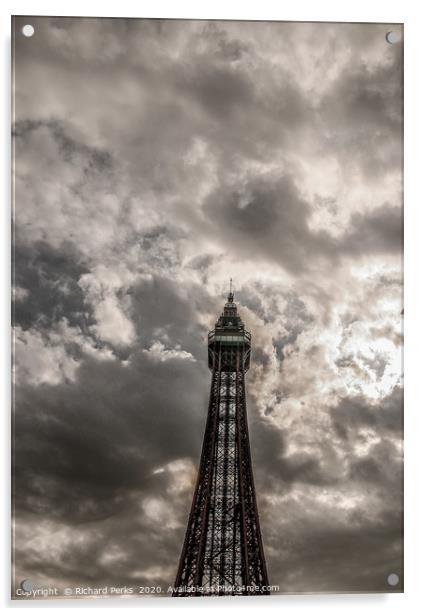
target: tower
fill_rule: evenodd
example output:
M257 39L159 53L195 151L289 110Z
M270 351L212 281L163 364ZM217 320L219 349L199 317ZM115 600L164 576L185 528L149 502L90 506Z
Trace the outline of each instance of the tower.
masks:
M231 285L230 292L222 314L208 335L208 364L212 374L208 413L197 480L176 579L173 596L222 595L250 595L269 594L267 574L257 508L251 460L246 407L245 374L250 365L251 337L238 314Z

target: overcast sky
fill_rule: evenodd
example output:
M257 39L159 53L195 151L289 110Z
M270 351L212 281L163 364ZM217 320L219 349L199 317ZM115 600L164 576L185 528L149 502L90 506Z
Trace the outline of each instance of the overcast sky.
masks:
M25 39L18 30L29 18L18 18L15 48L15 382L15 582L28 578L36 585L96 585L173 584L187 523L205 423L210 381L205 337L221 312L231 276L240 313L253 338L252 367L247 377L250 436L259 511L270 584L278 584L281 592L326 591L386 591L389 573L402 574L401 328L402 188L402 47L385 42L385 33L401 27L384 25L45 18L30 18L36 35Z

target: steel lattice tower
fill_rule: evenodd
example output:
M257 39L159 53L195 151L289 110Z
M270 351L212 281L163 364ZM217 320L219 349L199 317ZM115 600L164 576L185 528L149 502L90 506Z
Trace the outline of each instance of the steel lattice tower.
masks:
M231 288L223 312L208 336L208 362L212 375L208 413L198 476L177 574L173 596L218 595L244 595L269 594L267 574L257 508L251 460L246 407L245 374L250 365L251 337L238 314Z

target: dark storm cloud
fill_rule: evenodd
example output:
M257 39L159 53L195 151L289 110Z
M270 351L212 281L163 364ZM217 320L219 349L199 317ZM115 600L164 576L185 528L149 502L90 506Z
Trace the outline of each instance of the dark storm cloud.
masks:
M112 159L110 153L90 146L69 136L64 127L63 123L56 120L42 121L23 120L16 123L13 127L12 134L17 141L21 140L25 143L30 136L32 132L42 128L48 129L51 133L58 146L59 152L65 162L70 162L76 158L80 159L82 156L85 161L85 172L89 172L95 170L102 172L110 171L112 164Z
M235 70L228 67L209 67L204 64L203 69L194 76L186 75L185 82L180 84L180 88L190 87L190 94L197 100L201 107L213 115L218 121L221 117L225 123L231 118L229 117L235 114L237 109L242 107L251 103L253 98L253 84L249 82L246 76Z
M189 22L117 20L87 20L82 24L76 19L46 21L39 19L40 36L37 42L19 41L17 59L29 67L36 61L41 62L46 72L36 73L41 87L52 71L57 74L62 66L67 69L66 77L78 91L62 103L76 110L77 103L84 104L85 117L92 118L92 126L83 125L85 130L98 128L133 167L133 181L139 168L158 182L156 188L171 188L182 179L179 165L174 166L173 152L185 151L192 136L204 138L218 155L221 173L227 163L235 168L237 156L249 155L257 160L270 160L283 143L289 146L282 155L288 158L288 149L301 137L305 143L308 128L319 127L325 154L340 151L345 159L357 165L355 153L366 152L363 169L367 172L370 161L385 169L390 162L384 153L387 141L389 124L393 124L394 136L399 128L399 46L387 48L386 62L368 66L357 54L335 79L325 77L327 90L317 103L291 68L294 61L294 37L298 40L304 35L317 44L321 39L305 24L295 29L283 23L266 24ZM268 41L275 56L282 53L285 59L272 68L262 56L259 39ZM342 51L331 26L320 24L320 28L327 31L326 41L330 46L331 60ZM344 46L361 46L359 29L344 27ZM39 100L39 113L44 115L51 101L41 89ZM107 93L115 107L116 117L111 119L103 100ZM58 97L70 86L58 75ZM139 104L133 106L125 95L127 91L139 96ZM174 60L174 48L182 54L183 61ZM153 168L158 161L162 172L157 178ZM381 29L373 25L371 42ZM96 85L97 98L87 85ZM95 103L95 115L91 115L93 98ZM288 54L282 45L289 46ZM359 147L365 137L364 148Z
M302 269L308 253L316 247L318 238L312 235L309 229L307 220L310 214L310 207L300 196L292 178L288 176L276 178L256 178L248 181L245 185L234 190L230 187L221 187L207 199L204 210L209 219L219 221L222 233L235 243L236 249L246 254L260 255L277 259L288 269L295 271Z
M403 240L403 224L402 211L400 207L385 204L373 211L366 214L355 214L351 219L349 229L340 241L340 247L344 253L349 253L354 255L376 253L396 253L402 250Z
M353 461L350 467L350 479L374 484L374 489L378 489L379 486L383 486L385 490L399 489L400 485L401 471L400 457L397 448L392 441L385 439L371 448L368 455ZM392 501L389 507L393 506Z
M208 280L209 267L217 262L218 258L214 255L205 253L193 258L186 263L187 266L191 268L197 273L199 273L202 279L203 284L207 284Z
M339 402L337 406L330 411L334 427L341 437L345 439L349 439L353 432L359 428L375 428L377 434L381 436L391 433L396 433L397 437L402 427L402 414L403 396L401 388L395 387L393 391L385 398L375 404L369 404L364 397L350 397L344 398Z
M288 430L274 432L272 424L268 421L261 418L251 419L252 430L253 456L256 460L258 469L257 479L263 493L285 493L291 491L296 484L306 484L316 486L327 486L344 482L346 478L338 457L328 441L323 442L317 455L304 450L289 455L287 451L288 435Z
M222 309L222 302L217 298L209 296L205 288L196 284L187 284L181 294L177 283L157 274L153 279L142 281L127 291L132 299L132 319L138 330L140 343L147 349L157 339L172 348L178 345L199 360L207 358L205 351L205 344L207 332L198 318L209 313L209 327L213 326Z
M164 362L155 361L143 353L139 353L126 367L115 361L96 362L85 358L78 374L77 382L54 386L25 387L18 392L17 404L16 431L20 438L16 446L16 502L22 510L46 512L51 516L73 521L110 515L115 506L122 506L117 496L129 488L142 490L144 482L149 490L153 485L150 475L154 468L179 457L197 455L200 445L201 424L204 416L207 373L202 363L185 362L175 359ZM191 389L185 389L181 377L189 373L193 385ZM165 391L160 385L164 378L166 385ZM165 448L160 447L163 440L168 443ZM187 432L183 427L186 422L190 427Z
M318 458L304 451L290 455L286 454L287 431L275 432L270 424L261 419L253 421L252 426L253 459L258 463L257 483L263 493L274 491L281 493L290 491L293 484L298 482L315 485L328 485L333 482L339 481L339 477L329 474L328 470L321 465L322 458Z
M352 269L362 263L383 267L382 256L399 261L402 231L396 175L400 169L400 46L384 46L383 25L204 22L156 20L33 18L37 36L16 38L16 87L14 141L16 148L16 319L22 366L17 365L15 467L16 574L50 585L172 583L183 540L203 434L210 377L206 363L206 335L223 307L220 293L233 275L241 315L253 334L252 367L248 375L248 411L255 478L270 581L286 591L385 590L385 575L400 570L401 531L399 454L401 395L399 388L372 401L366 394L339 394L353 387L346 367L359 368L363 385L372 373L377 386L387 372L383 350L369 356L339 346L356 336L350 326L365 323L373 342L400 344L394 320L375 301L399 297L399 272L379 272L363 281L352 277ZM314 213L322 215L322 227L314 223ZM385 203L384 185L394 192Z
M401 208L387 204L366 213L352 215L348 228L338 237L334 237L325 231L313 231L309 224L311 206L300 194L298 188L290 176L282 176L256 177L234 190L230 187L221 187L207 199L204 210L209 219L224 223L221 230L231 245L233 241L238 251L248 255L252 246L253 257L272 258L295 274L312 265L311 259L326 259L337 262L341 257L351 256L356 257L374 253L391 253L401 251L403 227Z
M46 20L40 20L40 36L36 43L36 56L26 41L20 43L17 53L18 64L24 70L40 62L45 69L34 86L39 89L36 111L48 121L61 107L74 109L73 118L80 119L79 108L83 105L85 121L77 126L91 140L90 131L112 143L114 153L129 170L133 184L141 185L146 177L156 191L175 191L184 180L185 171L174 155L187 152L193 138L203 138L214 153L221 173L229 166L237 166L245 155L257 160L269 160L282 142L296 138L302 122L307 123L313 113L309 100L287 70L280 66L272 73L261 58L257 67L252 66L257 57L252 44L244 42L244 33L238 33L228 24L215 28L205 22L192 25L174 22L161 22L159 28L153 20L145 20L141 23L128 20L84 23L82 27L76 19L48 27ZM46 112L52 102L43 86L53 73L56 79L58 99L54 101L54 111ZM183 62L173 60L174 49L182 44ZM111 100L117 115L110 116L106 100ZM139 104L133 106L125 91L139 99ZM66 82L59 72L63 64L67 69ZM16 102L22 105L21 114L25 116L26 105L23 99ZM69 90L69 78L72 90L66 99L60 97ZM79 53L75 55L74 46L79 43ZM243 23L246 33L251 26ZM87 85L96 83L94 91ZM34 80L30 72L26 79Z
M70 242L63 242L59 249L53 247L45 242L39 241L30 246L17 244L14 250L14 258L15 284L25 291L25 295L15 301L14 312L14 323L26 329L30 327L47 328L65 316L70 325L79 325L83 330L93 322L91 310L78 283L79 277L90 270L83 262L74 245Z
M279 560L274 562L273 568L274 574L278 579L283 580L282 589L293 587L298 592L331 592L333 587L339 592L389 592L387 577L390 571L397 571L401 576L402 566L402 553L400 547L402 532L399 514L390 513L381 521L372 522L368 517L360 525L356 519L355 525L330 519L322 519L303 511L297 515L292 533L280 545L280 549L288 563L288 568L282 571L279 565ZM311 524L304 523L306 518L311 520ZM403 588L401 580L397 589Z
M136 569L169 567L169 572L161 581L159 572L154 577L154 583L170 583L174 575L184 528L166 531L138 507L148 498L168 499L175 514L184 522L191 493L171 495L175 477L164 470L155 474L154 470L180 458L198 459L205 417L208 382L206 364L172 359L161 362L140 351L126 367L116 361L95 361L83 358L76 382L54 386L20 387L17 398L16 433L19 437L15 448L14 497L19 521L37 529L40 522L66 525L70 544L59 562L22 544L15 555L20 568L37 581L45 575L66 583L126 584L134 576L136 582L146 584L150 579ZM122 555L116 568L101 562L100 555L110 550ZM86 538L82 544L77 538L81 532ZM184 387L187 374L192 386Z
M396 141L399 145L401 140L403 102L402 93L401 64L402 60L401 50L397 48L392 51L386 50L388 54L386 61L370 67L363 60L349 65L332 85L330 90L321 101L319 109L329 126L328 141L344 159L352 165L358 164L367 179L393 168L399 169L401 165L401 150L395 147Z
M134 322L137 323L141 341L147 347L151 345L153 341L162 337L172 346L183 343L188 351L198 351L202 347L200 335L202 333L194 317L194 306L186 299L180 298L176 291L175 286L170 280L155 278L153 280L142 283L131 291L133 299ZM171 311L167 310L170 305Z
M59 586L72 584L74 586L97 586L160 585L166 591L168 584L172 583L179 551L183 538L184 528L164 528L159 519L142 514L138 504L144 499L144 494L140 492L124 495L125 508L119 510L118 514L105 519L67 527L73 532L68 538L67 547L59 560L51 558L51 552L38 550L29 540L25 549L17 548L17 557L25 566L25 570L33 581L54 579ZM181 511L184 518L188 515L185 505L189 495L184 492L171 499L171 506L176 512ZM24 518L25 523L36 529L39 517L29 515ZM161 494L165 484L161 483ZM157 479L156 486L160 486Z
M340 453L333 451L328 431L317 456L304 451L287 455L288 430L276 436L268 423L261 420L253 425L253 459L257 468L256 483L259 487L261 512L265 512L269 499L275 495L281 498L278 507L279 525L276 531L272 525L264 526L268 565L273 577L283 581L282 591L292 587L296 591L329 590L333 588L344 591L387 590L386 576L393 570L402 575L402 470L400 454L391 436L400 438L402 391L397 389L374 406L361 399L343 400L331 413L334 428L341 436L351 430L370 427L382 440L369 448L365 455L357 455L343 440ZM333 506L325 507L321 498L328 498L340 485L343 500L349 504L337 512ZM368 492L373 496L350 514L348 508L356 496ZM309 487L316 490L309 495ZM283 567L287 561L288 571Z

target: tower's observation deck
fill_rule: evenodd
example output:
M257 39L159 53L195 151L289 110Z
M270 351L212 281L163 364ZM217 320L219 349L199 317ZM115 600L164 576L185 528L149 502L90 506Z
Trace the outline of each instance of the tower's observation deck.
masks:
M215 360L221 352L223 357L223 370L228 371L235 371L239 369L247 371L250 365L251 335L245 328L244 324L237 312L237 307L234 301L234 297L231 291L223 311L215 325L215 329L209 332L208 337L208 364L210 369L214 370ZM242 365L238 367L237 358L240 357Z

